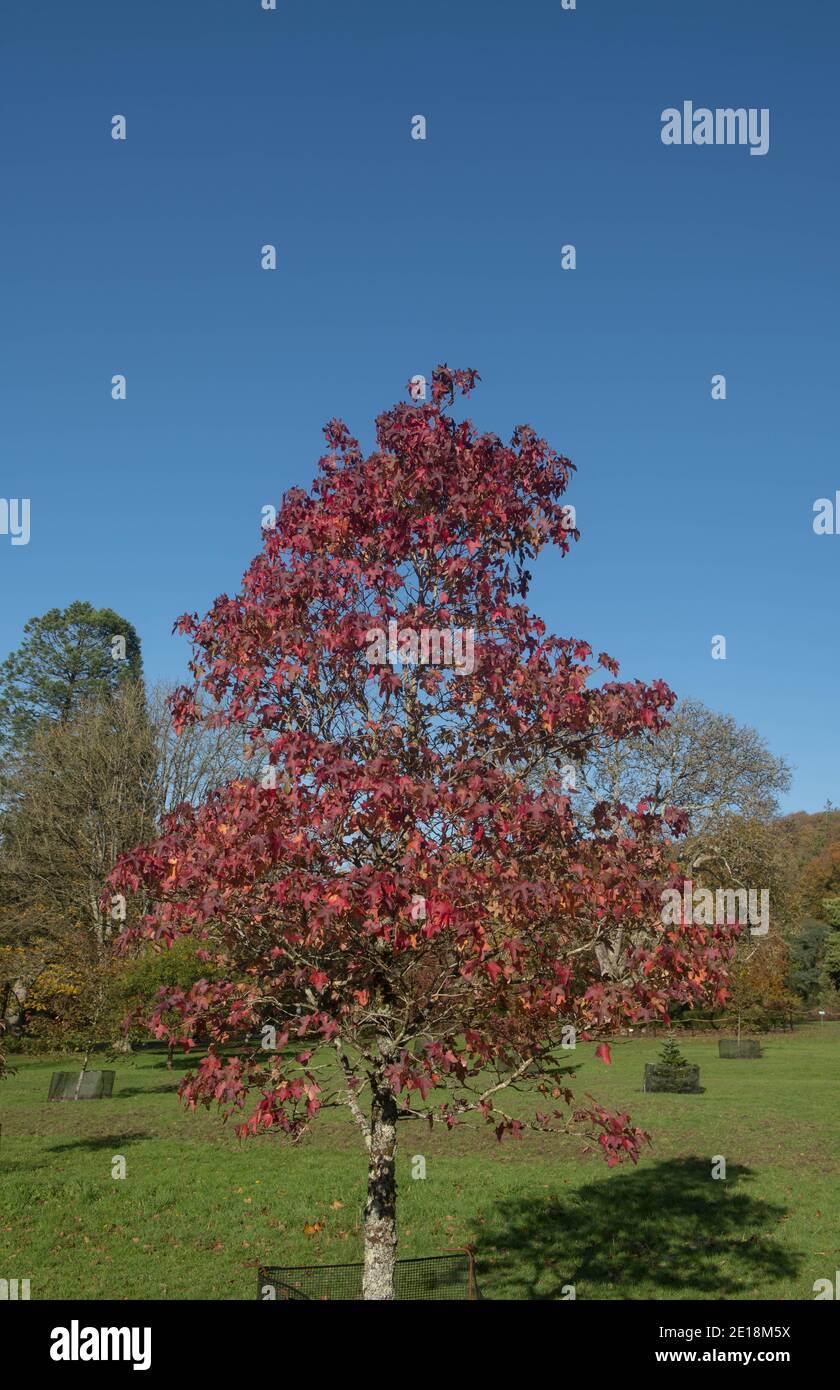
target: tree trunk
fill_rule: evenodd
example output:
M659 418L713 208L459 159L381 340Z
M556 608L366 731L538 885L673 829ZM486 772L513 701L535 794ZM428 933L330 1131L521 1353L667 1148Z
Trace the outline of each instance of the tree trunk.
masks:
M84 1076L86 1072L90 1055L89 1047L84 1056L83 1062L76 1085L73 1100L78 1101Z
M28 992L25 982L19 978L12 983L10 992L6 1000L4 1015L7 1030L10 1036L18 1038L23 1037L23 1030L24 1010Z
M396 1219L396 1175L395 1170L397 1106L391 1091L384 1090L374 1095L371 1108L369 1146L368 1189L364 1215L364 1255L363 1300L394 1300L394 1270L397 1242Z

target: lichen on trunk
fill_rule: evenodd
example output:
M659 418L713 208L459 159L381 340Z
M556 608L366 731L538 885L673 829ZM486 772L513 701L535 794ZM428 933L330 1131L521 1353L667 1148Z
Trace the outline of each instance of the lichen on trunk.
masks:
M373 1092L368 1138L368 1188L363 1220L364 1250L363 1300L394 1300L394 1272L397 1242L396 1219L396 1131L397 1109L393 1093L387 1088Z

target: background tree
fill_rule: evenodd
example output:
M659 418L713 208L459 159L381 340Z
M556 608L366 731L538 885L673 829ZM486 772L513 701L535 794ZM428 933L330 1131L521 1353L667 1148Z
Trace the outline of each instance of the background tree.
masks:
M827 943L832 930L827 924L812 917L805 917L788 940L790 967L788 977L789 987L807 1004L815 1004L824 983L822 969Z
M103 1028L111 1029L115 1010L104 1006L100 985L106 983L114 1001L124 984L109 964L110 948L98 902L102 884L121 851L156 829L164 812L183 800L195 802L245 768L243 742L237 727L214 727L208 701L207 720L176 737L164 686L154 690L147 701L141 681L133 680L110 689L107 684L76 706L66 719L41 717L9 759L5 808L0 824L0 1013L13 1035L20 1036L28 1013L37 1034L68 1044L85 1018L98 1017ZM79 985L84 960L88 962L89 1000ZM102 970L93 970L91 952L103 956ZM147 976L140 970L128 992L135 991Z
M51 962L41 973L27 997L27 1044L45 1045L51 1052L78 1051L82 1057L74 1098L78 1097L94 1048L104 1046L106 1050L126 1050L121 1031L125 1011L126 962L110 948L109 932L100 938L88 930L67 930L63 937L61 962Z
M772 754L763 738L751 727L741 726L730 716L716 713L694 699L681 702L661 734L645 729L619 741L596 739L579 763L582 792L592 806L602 799L634 805L644 802L660 812L666 805L677 805L689 815L689 831L677 850L680 869L697 885L714 888L769 888L776 928L787 931L797 914L796 875L777 828L778 796L790 786L790 770L785 760Z
M66 902L66 888L57 901L40 897L28 887L20 856L20 838L25 817L22 807L29 772L30 742L40 727L47 738L50 725L70 721L80 710L109 697L124 686L137 686L142 672L139 640L133 625L109 608L94 609L91 603L76 601L63 610L56 608L26 623L22 644L0 665L0 738L4 743L0 832L0 1015L15 1035L22 1029L28 986L51 959L54 928Z
M18 1007L25 1003L25 992L48 968L62 967L50 975L52 1001L70 1000L74 1019L112 1028L113 1018L104 1004L104 991L115 975L110 962L115 920L121 922L119 905L101 906L102 885L122 852L139 838L154 833L157 822L157 764L154 731L148 722L143 684L130 681L111 694L93 696L64 720L41 719L32 729L7 786L7 805L2 824L3 943L7 949L7 981L11 970ZM47 1005L43 1014L61 1029L66 1018Z
M779 827L792 860L800 871L821 854L832 841L840 838L840 813L829 800L821 811L816 813L796 812L780 818Z
M840 992L840 898L826 898L822 905L822 918L830 929L826 942L822 966L822 981L827 988L835 992Z
M179 997L188 992L202 980L215 980L217 976L200 940L188 935L177 938L168 949L147 941L138 943L141 949L131 955L116 985L120 1018L141 1018L154 1008L156 999L174 994ZM164 1023L169 1030L167 1068L172 1068L180 1017L179 1011L175 1008L164 1014Z
M829 803L825 810L812 816L800 815L785 818L779 829L796 858L798 874L799 921L790 936L792 968L791 983L808 1005L821 1001L826 989L833 997L824 1001L836 1007L836 956L835 925L831 905L840 889L840 815ZM831 962L825 955L831 949Z
M716 826L734 816L754 822L768 822L778 811L778 796L790 787L790 769L785 760L772 754L763 738L751 727L738 725L732 717L712 711L695 699L682 700L661 733L651 730L621 740L597 739L590 744L580 767L584 791L593 802L603 799L635 805L643 799L657 809L676 804L689 815L694 837L706 831L713 835Z
M821 920L827 920L824 915L824 905L826 901L840 895L840 840L832 840L822 851L803 866L801 877L801 896L804 909Z
M741 935L736 953L729 970L730 998L727 1005L736 1018L737 1035L740 1042L742 1026L758 1028L785 1025L797 1001L788 985L789 963L785 941L777 931L772 931L765 937L752 936L745 930Z
M634 1156L643 1137L627 1116L575 1105L567 1084L570 1029L585 1037L667 1013L668 1004L721 998L727 933L693 924L664 927L660 919L662 877L670 874L670 832L684 824L677 811L617 813L603 805L583 819L557 779L528 786L536 765L558 765L597 737L606 741L660 728L674 698L663 684L598 682L586 642L551 637L525 605L531 560L549 542L566 551L574 537L560 501L573 466L523 425L508 445L447 414L446 404L474 384L475 373L436 369L430 403L397 406L377 419L377 450L367 458L340 421L327 426L328 449L312 492L290 491L236 597L221 597L204 620L185 615L179 625L194 641L193 684L176 699L179 726L201 721L207 695L248 734L255 759L277 768L277 786L240 779L169 818L164 836L120 862L112 887L149 893L153 910L125 935L168 943L187 933L201 940L220 975L187 991L165 990L151 1021L160 1036L172 1036L171 1010L179 1013L178 1040L210 1039L210 1053L181 1088L185 1100L240 1112L255 1091L239 1130L299 1134L326 1105L345 1104L357 1123L368 1154L368 1192L364 1215L365 1298L392 1298L396 1232L395 1136L399 1117L418 1116L452 1127L474 1112L503 1136L526 1125L595 1135L609 1162ZM474 630L474 666L468 670L418 662L417 637L431 631ZM276 1050L222 1055L232 1034L273 1028ZM526 1087L538 1108L526 1122L505 1107L505 1092ZM402 660L382 660L377 635L397 623ZM617 664L602 653L599 674L615 677Z
M117 689L125 682L138 681L142 674L140 643L133 625L109 608L94 609L89 602L76 601L63 610L56 608L24 625L24 641L0 666L0 735L19 744L29 735L41 719L66 720L87 703Z
M63 911L67 904L68 886L55 899L33 891L20 850L26 824L36 828L36 817L25 815L29 784L40 779L41 801L50 800L50 782L62 775L58 769L39 774L36 767L43 754L43 743L31 754L31 741L39 727L46 740L51 726L72 720L77 712L109 697L126 685L138 685L142 671L139 640L133 625L111 609L95 609L90 603L74 602L64 610L54 609L26 623L22 645L0 665L0 737L4 743L3 772L0 776L0 1014L15 1035L21 1031L28 985L49 964L57 922L68 923ZM43 866L43 838L40 834L40 848L32 847ZM72 766L64 770L72 782Z
M827 941L822 963L822 982L828 988L836 993L840 993L840 932L832 932Z
M665 730L653 737L648 731L616 742L598 740L583 761L581 772L585 794L594 802L603 797L620 799L632 806L643 800L658 809L676 803L689 815L689 831L676 850L679 867L696 888L769 891L770 930L768 938L757 938L744 923L732 969L733 1009L751 1022L787 1015L794 1001L785 981L789 964L786 941L795 930L801 913L797 868L777 817L779 795L790 787L790 770L785 760L774 755L754 728L739 725L731 716L716 713L694 699L680 703Z
M199 804L215 790L237 777L247 773L251 750L239 725L216 721L220 716L209 699L205 701L201 719L176 733L171 707L172 698L176 693L174 685L158 684L149 697L149 718L155 736L157 773L156 813L159 818L183 802Z
M680 861L696 885L713 889L768 890L771 931L786 936L798 919L799 901L795 871L786 853L775 822L731 814L703 827L697 834L689 833L680 849Z

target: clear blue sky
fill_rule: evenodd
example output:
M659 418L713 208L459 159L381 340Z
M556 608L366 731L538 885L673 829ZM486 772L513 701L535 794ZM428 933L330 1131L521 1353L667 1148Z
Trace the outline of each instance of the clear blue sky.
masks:
M569 558L541 560L531 600L557 634L581 636L620 659L624 677L659 678L756 727L797 766L787 810L840 802L838 738L840 537L813 534L812 503L840 488L837 436L838 6L818 0L583 0L569 13L555 0L428 0L421 6L386 0L279 0L276 13L251 0L7 0L1 17L0 148L2 155L2 494L31 499L31 543L15 547L0 535L0 656L17 645L26 618L79 597L118 609L139 628L148 676L180 679L188 654L171 621L234 588L259 542L260 507L312 478L326 418L341 415L368 446L374 414L401 396L406 378L444 360L482 373L471 413L502 435L527 420L579 466L571 493L583 537ZM662 109L683 104L771 108L771 150L762 158L741 147L665 147L660 139ZM278 246L277 272L258 266L263 243ZM561 271L562 244L577 245L578 270ZM113 374L128 376L127 401L110 399ZM727 375L727 401L711 400L712 374ZM111 140L112 115L127 117L128 140ZM727 661L711 660L712 635L727 637ZM428 119L426 142L409 138L414 114Z

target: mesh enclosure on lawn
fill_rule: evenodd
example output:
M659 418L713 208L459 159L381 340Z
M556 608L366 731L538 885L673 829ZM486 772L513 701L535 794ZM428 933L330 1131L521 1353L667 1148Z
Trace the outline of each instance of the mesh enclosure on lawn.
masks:
M54 1072L51 1077L48 1096L48 1100L80 1100L106 1098L112 1098L115 1070L94 1070L83 1073L79 1084L80 1072L77 1070L72 1072ZM77 1085L79 1089L78 1098L76 1094Z
M316 1267L260 1267L258 1274L258 1297L264 1301L281 1300L362 1301L363 1264L359 1263ZM469 1252L422 1258L397 1260L395 1264L395 1300L475 1300L480 1298L475 1281L474 1260Z
M761 1046L757 1040L745 1039L720 1039L719 1044L719 1057L728 1059L741 1058L760 1058L762 1054Z

